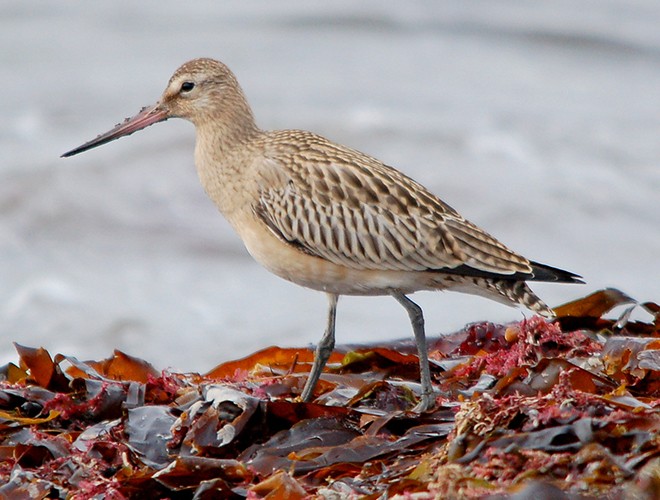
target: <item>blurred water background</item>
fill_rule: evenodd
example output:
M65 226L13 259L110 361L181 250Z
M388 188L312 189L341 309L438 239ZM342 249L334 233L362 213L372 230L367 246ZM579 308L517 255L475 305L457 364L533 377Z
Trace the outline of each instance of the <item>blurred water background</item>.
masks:
M193 167L194 128L186 122L173 120L69 160L58 156L157 100L173 70L188 59L205 56L221 59L235 71L263 128L304 128L367 152L413 176L476 223L527 257L584 275L587 286L535 285L535 290L553 306L605 286L615 286L641 300L660 300L660 3L655 0L483 1L256 1L119 1L109 2L1 2L0 50L0 363L16 359L11 341L86 358L103 358L117 348L149 360L158 367L200 371L272 344L302 346L317 342L324 328L326 300L323 294L296 287L273 276L253 262L202 191ZM390 298L347 298L340 300L337 331L339 344L410 337L407 313ZM414 296L425 310L429 335L452 331L476 320L508 321L522 318L522 312L479 298L451 293L421 293Z

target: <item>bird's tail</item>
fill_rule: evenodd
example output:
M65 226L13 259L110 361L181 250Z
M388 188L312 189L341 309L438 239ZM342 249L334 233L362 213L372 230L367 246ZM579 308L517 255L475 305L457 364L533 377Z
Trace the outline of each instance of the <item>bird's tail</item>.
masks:
M554 311L533 292L526 282L522 281L492 280L492 286L502 295L512 302L523 306L537 314L547 318L551 318L555 316Z
M484 296L508 305L521 305L537 314L547 318L555 317L552 309L539 298L529 287L524 281L517 281L502 279L480 278L470 278L464 280L461 284L453 286L455 290Z

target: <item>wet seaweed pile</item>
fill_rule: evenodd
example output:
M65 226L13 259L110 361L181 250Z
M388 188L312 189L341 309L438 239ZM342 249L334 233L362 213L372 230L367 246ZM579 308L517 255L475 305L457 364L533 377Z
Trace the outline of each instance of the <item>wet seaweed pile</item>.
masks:
M419 392L417 359L413 342L337 349L318 387L314 404L297 402L314 354L306 349L269 348L241 360L224 363L205 375L157 371L151 364L117 351L110 359L94 362L17 345L19 361L1 368L0 402L0 497L17 498L159 498L305 498L310 496L375 498L414 494L416 498L509 498L537 498L545 493L555 498L658 498L660 490L660 307L653 303L639 304L617 290L604 290L557 309L559 319L550 323L537 317L504 326L477 322L454 334L429 340L434 381L438 392L436 409L421 415L411 412ZM610 320L603 315L624 308Z

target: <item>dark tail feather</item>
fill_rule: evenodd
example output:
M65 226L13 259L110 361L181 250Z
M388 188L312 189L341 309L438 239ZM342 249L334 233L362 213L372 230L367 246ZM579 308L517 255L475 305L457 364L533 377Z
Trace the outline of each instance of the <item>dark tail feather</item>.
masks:
M530 261L530 265L532 266L532 273L533 277L527 278L527 280L550 282L573 283L584 283L580 276L573 273L536 262Z

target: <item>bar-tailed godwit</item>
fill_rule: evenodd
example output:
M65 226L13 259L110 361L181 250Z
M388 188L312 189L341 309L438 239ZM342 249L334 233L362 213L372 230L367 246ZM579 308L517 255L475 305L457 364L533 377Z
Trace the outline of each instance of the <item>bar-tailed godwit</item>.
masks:
M407 295L420 290L453 290L481 295L512 305L518 304L547 317L554 315L527 285L526 281L581 283L578 275L529 260L514 252L470 222L420 184L395 169L366 154L332 142L313 133L298 130L266 131L258 129L249 105L233 73L223 63L210 59L196 59L183 64L172 76L160 100L104 134L62 155L69 157L170 118L183 118L193 123L196 129L195 165L204 189L244 242L249 253L268 270L285 279L305 287L325 292L330 299L326 331L316 349L314 364L300 398L311 401L317 381L334 347L336 307L339 295L391 295L406 309L411 321L419 355L422 394L416 409L423 412L434 405L422 310Z

